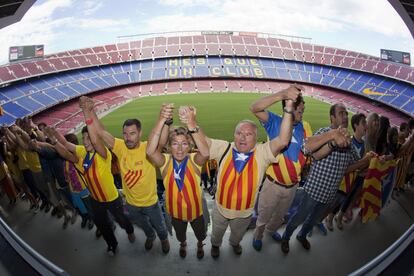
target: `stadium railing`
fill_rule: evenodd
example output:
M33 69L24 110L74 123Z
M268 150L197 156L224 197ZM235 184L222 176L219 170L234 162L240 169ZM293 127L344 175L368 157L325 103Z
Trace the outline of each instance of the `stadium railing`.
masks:
M30 246L26 243L7 225L1 217L0 219L0 233L1 235L18 255L22 257L35 271L41 275L68 275L68 273L45 258ZM10 261L15 261L14 259ZM9 266L12 264L8 264Z

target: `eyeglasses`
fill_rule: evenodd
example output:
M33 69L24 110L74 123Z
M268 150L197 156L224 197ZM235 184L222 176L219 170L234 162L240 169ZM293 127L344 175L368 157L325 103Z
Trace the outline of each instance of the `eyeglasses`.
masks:
M182 148L186 147L188 147L191 145L187 142L180 142L182 143L176 142L172 142L171 145L171 147L177 148L180 147L184 147Z

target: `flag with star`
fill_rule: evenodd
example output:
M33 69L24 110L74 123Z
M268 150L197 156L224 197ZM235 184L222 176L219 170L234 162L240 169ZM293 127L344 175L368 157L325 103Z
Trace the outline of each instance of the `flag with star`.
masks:
M191 156L185 158L180 164L172 158L168 158L165 166L161 167L165 192L166 209L170 216L177 219L190 222L199 217L203 214L202 199L202 192L200 184L200 175L201 167L194 162L194 154L189 155Z
M187 165L188 157L187 155L178 165L178 163L173 157L173 164L174 178L180 191L182 190L184 183L185 172Z
M245 166L248 162L249 161L251 156L252 156L252 152L246 153L239 153L234 147L233 149L233 160L236 171L240 174L243 170Z
M256 194L260 183L258 175L258 165L255 156L255 151L248 153L240 153L236 150L232 150L224 159L217 180L218 181L216 199L218 204L225 208L239 211L253 208L256 198Z

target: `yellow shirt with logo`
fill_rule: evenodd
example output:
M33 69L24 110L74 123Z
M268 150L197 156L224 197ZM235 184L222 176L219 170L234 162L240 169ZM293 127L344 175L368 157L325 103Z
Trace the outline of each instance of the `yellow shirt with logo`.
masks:
M113 176L111 172L111 162L112 156L110 151L106 147L106 152L107 158L105 159L97 153L95 154L90 167L86 170L84 170L84 175L91 195L96 201L101 202L110 202L114 200L119 196L118 191L115 186ZM76 155L80 160L76 165L82 164L87 154L87 152L84 146L76 146ZM92 158L92 153L90 153L90 158Z
M122 179L123 190L128 204L140 207L147 207L156 204L158 200L157 194L156 177L156 171L154 165L146 158L146 152L147 142L141 142L138 148L128 149L122 139L115 138L115 143L112 151L118 157Z

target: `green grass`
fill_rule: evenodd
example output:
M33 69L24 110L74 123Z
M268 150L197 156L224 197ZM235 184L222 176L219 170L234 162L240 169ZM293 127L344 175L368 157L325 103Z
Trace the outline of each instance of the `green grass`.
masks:
M197 119L198 123L209 137L232 141L234 128L238 121L245 119L250 119L258 123L258 121L249 110L250 104L266 94L240 93L204 93L200 94L170 95L164 96L145 97L135 100L123 106L101 119L108 131L117 137L122 137L122 124L125 119L130 118L138 118L142 123L142 127L143 133L142 140L146 140L148 135L158 118L160 107L162 103L174 103L176 110L182 105L194 105L197 109ZM322 127L329 125L329 105L306 96L305 100L306 106L304 115L304 119L310 123L314 131ZM276 113L281 114L281 102L269 108ZM259 141L266 140L265 132L262 127L259 127ZM180 124L178 118L175 114L174 121L174 125Z

